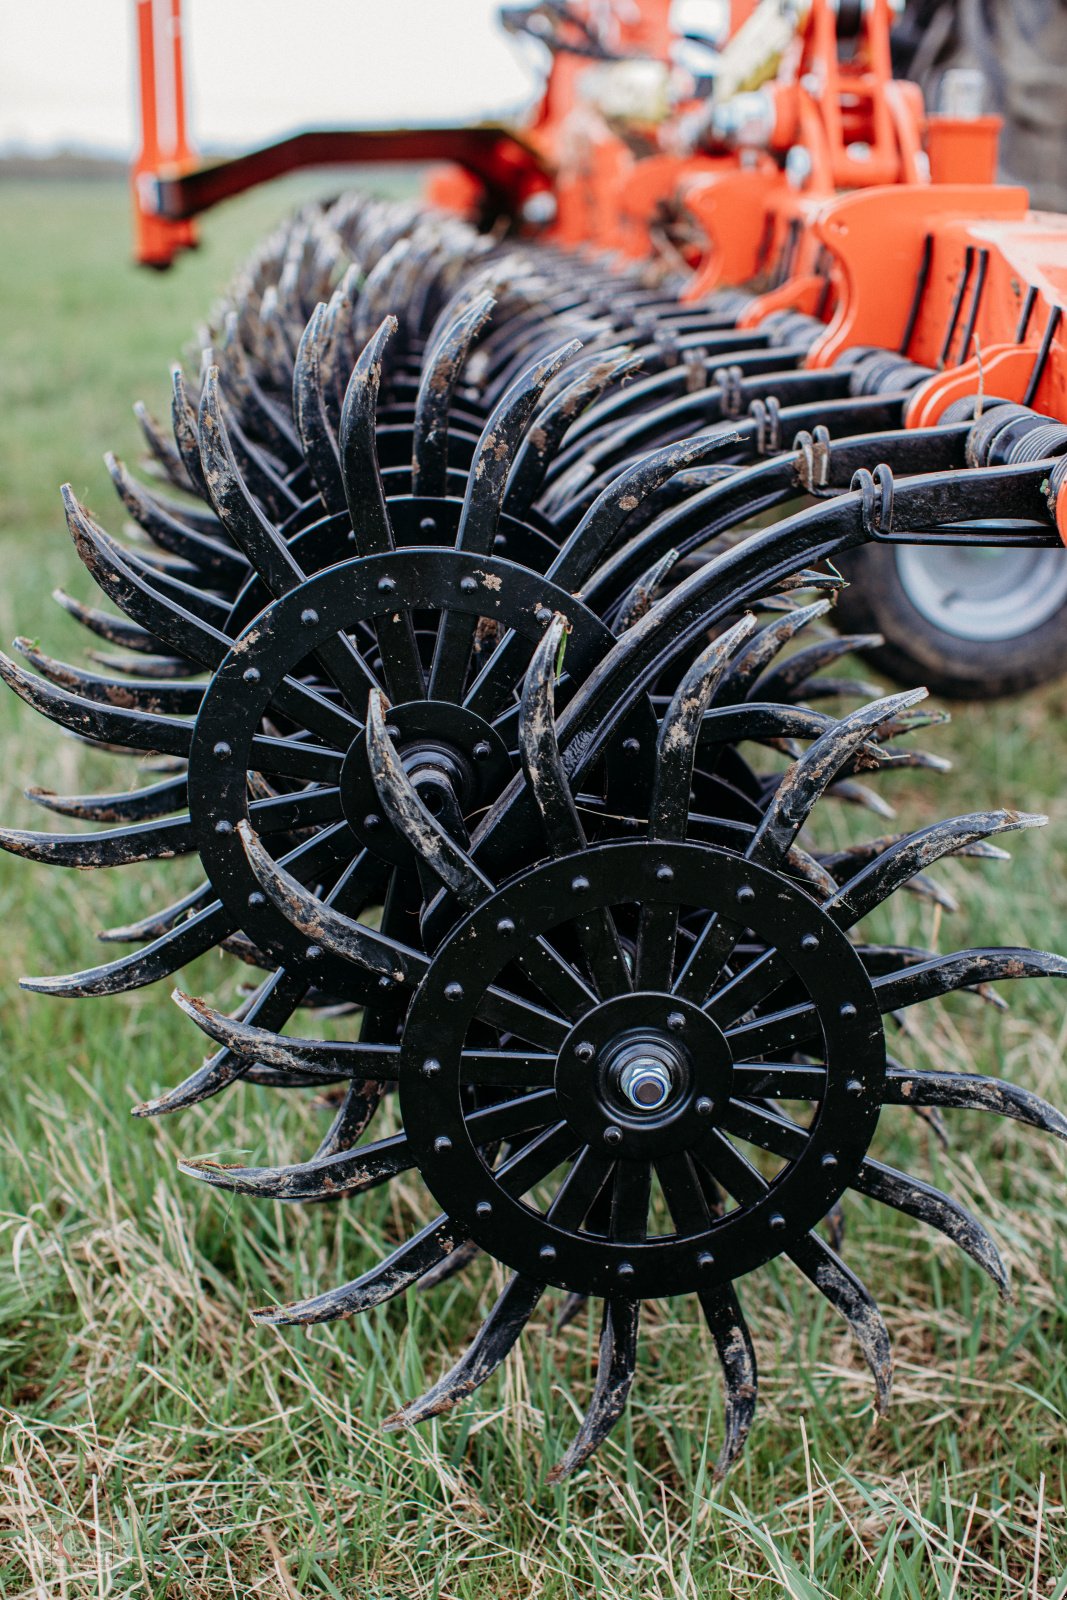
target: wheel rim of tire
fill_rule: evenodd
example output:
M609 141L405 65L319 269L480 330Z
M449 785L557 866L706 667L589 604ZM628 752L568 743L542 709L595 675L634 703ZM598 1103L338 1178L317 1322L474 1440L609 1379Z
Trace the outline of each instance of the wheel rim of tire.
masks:
M926 547L898 548L895 553L898 577L909 601L924 618L946 633L965 640L1008 640L1032 632L1049 620L1067 601L1067 567L1056 550L1044 549L986 551L958 546L937 550Z

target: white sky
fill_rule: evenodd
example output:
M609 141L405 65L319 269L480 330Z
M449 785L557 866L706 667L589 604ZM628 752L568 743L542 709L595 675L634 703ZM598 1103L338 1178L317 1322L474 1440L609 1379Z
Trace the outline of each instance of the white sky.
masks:
M497 0L183 0L190 133L199 145L247 146L300 127L445 121L497 115L528 102L537 79L530 60L495 22ZM15 145L41 152L63 145L81 145L126 155L134 146L133 0L0 0L0 147Z

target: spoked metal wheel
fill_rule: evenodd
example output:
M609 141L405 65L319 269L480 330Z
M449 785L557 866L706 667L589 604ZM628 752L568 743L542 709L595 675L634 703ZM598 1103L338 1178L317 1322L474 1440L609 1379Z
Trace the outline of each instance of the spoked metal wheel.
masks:
M426 1419L466 1396L501 1364L548 1287L605 1302L600 1364L591 1408L556 1477L584 1463L620 1415L635 1372L640 1305L645 1298L695 1293L707 1318L723 1365L728 1410L718 1469L725 1471L742 1446L755 1408L756 1364L734 1282L785 1255L850 1323L874 1375L880 1407L890 1396L890 1343L873 1297L814 1230L850 1188L941 1230L1005 1287L1006 1272L983 1224L943 1193L871 1159L867 1151L883 1105L956 1105L995 1110L1065 1136L1067 1122L1030 1092L978 1077L904 1071L886 1057L882 1016L934 996L1002 977L1067 975L1067 961L1026 950L968 950L949 956L865 944L848 931L937 859L1034 820L1003 812L964 818L830 858L811 877L792 852L820 797L880 731L891 731L911 696L896 697L827 723L764 802L758 822L723 824L728 845L713 843L708 817L687 837L696 743L685 737L752 630L742 623L703 652L660 719L644 836L590 843L560 755L551 697L556 625L534 652L523 690L518 734L527 791L549 852L527 829L512 841L512 867L499 887L418 798L380 708L368 712L368 740L379 803L444 899L446 933L431 955L359 928L281 868L245 828L242 835L252 873L274 906L341 960L373 973L387 956L411 991L398 1042L330 1046L281 1038L200 1008L199 1025L241 1057L263 1054L285 1072L399 1080L403 1134L276 1170L185 1162L187 1172L222 1188L269 1198L310 1199L358 1193L415 1167L441 1212L382 1263L349 1284L256 1316L274 1323L316 1322L369 1309L421 1279L457 1269L483 1250L515 1273L467 1354L431 1391L391 1420L396 1427ZM748 711L757 733L768 708Z

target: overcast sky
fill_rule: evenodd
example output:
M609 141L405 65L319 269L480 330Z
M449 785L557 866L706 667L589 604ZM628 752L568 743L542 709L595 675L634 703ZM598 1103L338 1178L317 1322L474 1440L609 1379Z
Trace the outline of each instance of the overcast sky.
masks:
M494 21L498 0L184 0L187 89L193 138L202 145L243 146L300 127L462 119L503 113L529 101L537 78L528 58ZM72 143L126 155L134 145L133 0L0 0L0 146L19 145L43 151Z

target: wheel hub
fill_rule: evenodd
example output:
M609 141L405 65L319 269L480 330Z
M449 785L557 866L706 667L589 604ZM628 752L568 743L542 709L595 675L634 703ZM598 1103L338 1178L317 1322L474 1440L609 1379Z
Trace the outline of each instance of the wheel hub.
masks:
M511 775L512 765L503 739L485 720L461 706L439 701L413 701L390 709L388 725L404 767L424 805L448 827L451 818L457 821L502 791ZM363 737L355 738L347 753L340 779L342 809L349 826L360 842L384 859L399 865L411 861L411 849L382 816Z
M580 1019L558 1054L554 1080L560 1108L577 1135L592 1146L625 1159L654 1159L677 1152L699 1141L729 1102L732 1071L730 1050L718 1025L700 1009L669 994L640 992L609 999Z

